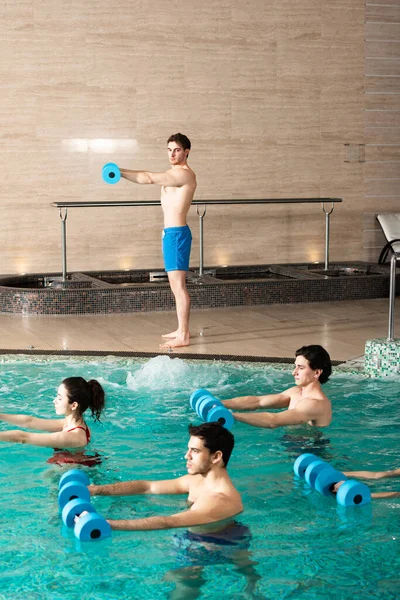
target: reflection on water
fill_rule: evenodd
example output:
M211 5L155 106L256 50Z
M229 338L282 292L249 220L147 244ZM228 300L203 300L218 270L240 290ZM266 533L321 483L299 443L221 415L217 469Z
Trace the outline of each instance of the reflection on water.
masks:
M287 432L283 434L280 440L282 444L286 449L289 454L293 455L294 458L303 453L310 453L314 454L320 458L329 461L333 456L330 446L330 439L324 436L324 433L319 430L315 430L305 434L301 434L293 432Z

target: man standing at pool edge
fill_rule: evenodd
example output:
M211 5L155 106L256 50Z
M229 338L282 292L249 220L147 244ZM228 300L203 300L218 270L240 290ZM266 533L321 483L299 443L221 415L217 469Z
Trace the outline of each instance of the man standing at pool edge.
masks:
M162 244L165 268L173 294L175 298L178 326L176 331L162 335L169 340L160 346L163 348L172 348L188 346L190 342L189 325L190 299L186 284L186 273L189 269L189 262L192 236L186 221L187 214L191 205L196 187L196 175L187 163L191 142L184 134L178 133L170 136L167 142L167 150L171 168L164 172L137 171L125 169L120 169L121 177L138 184L153 184L161 186L161 203L164 215L164 226Z

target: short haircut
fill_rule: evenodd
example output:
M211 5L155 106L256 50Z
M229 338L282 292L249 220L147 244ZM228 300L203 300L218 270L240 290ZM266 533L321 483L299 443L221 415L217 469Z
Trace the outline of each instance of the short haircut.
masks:
M181 133L177 133L172 135L168 138L167 143L174 142L181 146L184 150L190 150L191 148L191 143L188 137L185 135Z
M322 384L327 381L332 372L332 368L331 361L330 357L328 353L322 346L318 345L310 345L308 346L304 346L300 348L295 352L295 356L304 356L308 361L310 365L311 369L315 370L320 368L322 371L318 381Z
M213 454L218 451L221 451L224 465L226 468L234 446L234 437L232 433L218 422L207 422L209 423L204 423L198 426L189 425L189 432L190 436L199 437L204 441L204 446Z

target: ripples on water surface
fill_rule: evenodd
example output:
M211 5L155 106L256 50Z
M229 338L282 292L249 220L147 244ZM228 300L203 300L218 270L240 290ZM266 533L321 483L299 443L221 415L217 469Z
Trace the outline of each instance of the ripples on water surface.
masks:
M324 498L293 477L292 463L300 452L312 451L341 469L400 467L398 448L400 381L372 381L357 375L336 374L323 388L333 401L334 423L319 437L311 437L302 429L263 430L239 424L234 425L236 446L228 469L243 498L246 510L239 520L251 529L250 554L241 557L241 565L210 551L203 570L181 571L182 599L194 598L197 587L201 598L313 599L400 599L399 550L400 500L377 501L359 509L340 509L333 498ZM46 417L54 417L52 401L61 379L74 375L98 379L106 389L108 406L101 425L90 423L93 441L90 448L104 456L102 465L86 470L94 483L140 478L169 478L184 474L188 422L199 422L188 406L188 395L198 387L207 388L221 398L281 391L293 384L290 369L233 363L188 361L162 356L146 361L108 359L100 361L4 359L0 366L1 412L24 412ZM178 598L174 582L178 571L191 558L182 531L114 533L112 540L82 545L61 524L57 503L57 484L62 469L45 463L51 450L4 443L0 444L0 480L2 493L0 599L145 599ZM104 515L116 518L169 514L185 508L185 498L177 496L129 497L125 498L95 498L96 508ZM400 479L371 483L375 490L400 489ZM10 427L0 424L2 430Z

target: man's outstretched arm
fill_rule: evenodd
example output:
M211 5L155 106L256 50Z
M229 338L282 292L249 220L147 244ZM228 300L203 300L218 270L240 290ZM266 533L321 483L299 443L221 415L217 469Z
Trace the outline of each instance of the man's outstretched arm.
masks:
M260 408L283 408L288 406L290 402L290 390L277 394L272 394L261 396L247 396L237 397L222 401L223 405L227 408L233 410L256 410Z
M176 479L155 481L139 480L134 480L123 482L118 482L113 484L97 485L89 485L88 488L91 495L119 496L123 496L145 494L181 494L188 493L189 487L189 475L184 476Z
M345 476L364 479L375 479L373 480L385 478L400 477L400 469L395 469L388 471L351 471L353 472L348 471L344 472Z
M138 184L153 184L161 186L180 187L188 183L190 177L189 172L184 169L170 169L164 172L136 171L137 170L120 169L121 177Z
M370 494L372 498L380 499L389 498L400 497L400 492L375 492Z
M138 519L118 520L106 519L113 530L123 530L130 531L149 530L170 529L175 528L190 527L218 522L232 517L241 512L242 507L234 509L224 496L220 495L214 495L202 499L196 500L195 504L188 510L169 516L156 516Z
M310 401L304 408L291 409L277 413L262 412L253 414L233 413L235 420L241 422L257 427L266 428L278 428L276 427L295 425L305 423L318 417L319 416L317 402Z

